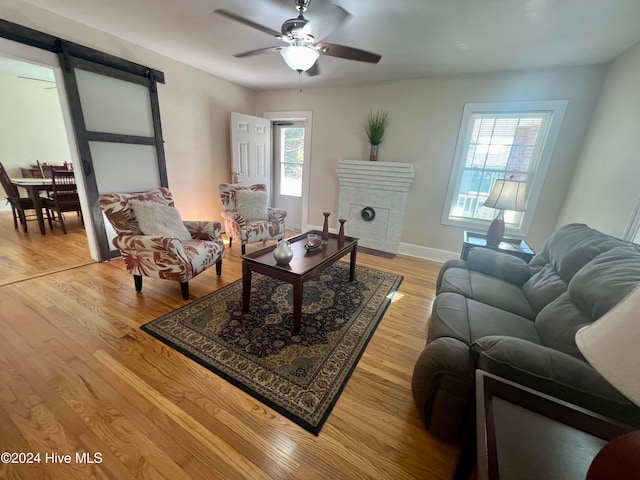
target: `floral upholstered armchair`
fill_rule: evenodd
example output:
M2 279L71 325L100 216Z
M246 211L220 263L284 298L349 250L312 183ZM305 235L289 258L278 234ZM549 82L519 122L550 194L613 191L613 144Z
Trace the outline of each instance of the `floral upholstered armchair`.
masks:
M221 223L213 221L182 221L178 212L175 208L171 193L166 187L137 194L107 194L99 196L99 204L117 234L112 244L121 251L128 272L133 274L136 292L140 292L142 288L142 276L152 277L180 282L182 295L185 300L189 297L188 281L215 263L217 276L221 275L222 260L226 253L221 236Z
M225 230L229 238L229 247L234 239L240 242L242 254L244 254L246 244L255 242L282 238L285 232L284 220L287 214L285 210L267 207L268 198L265 184L244 185L224 183L219 185L219 191L223 206L222 216L225 224Z

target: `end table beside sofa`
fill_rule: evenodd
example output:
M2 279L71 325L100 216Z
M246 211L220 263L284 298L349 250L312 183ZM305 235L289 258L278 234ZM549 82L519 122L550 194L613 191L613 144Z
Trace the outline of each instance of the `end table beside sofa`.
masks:
M412 386L414 400L427 429L437 437L450 441L460 440L469 410L473 405L474 371L478 368L600 414L633 425L640 426L640 409L608 383L584 358L575 344L574 335L579 328L596 320L618 303L640 283L640 246L606 235L581 224L571 224L560 228L549 237L542 250L528 263L517 257L482 248L470 249L467 260L457 259L446 262L440 271L427 342L414 367Z

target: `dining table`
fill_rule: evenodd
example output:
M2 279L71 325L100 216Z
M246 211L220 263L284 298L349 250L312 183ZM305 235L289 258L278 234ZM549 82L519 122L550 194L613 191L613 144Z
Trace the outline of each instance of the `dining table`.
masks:
M52 180L49 178L11 178L11 183L17 187L25 189L30 199L32 200L36 215L39 228L42 235L46 234L44 217L42 211L42 197L40 196L40 192L50 190L52 189Z

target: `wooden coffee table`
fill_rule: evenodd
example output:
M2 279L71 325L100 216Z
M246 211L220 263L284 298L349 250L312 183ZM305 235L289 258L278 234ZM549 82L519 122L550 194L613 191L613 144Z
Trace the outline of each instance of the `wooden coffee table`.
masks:
M329 234L329 241L314 252L305 250L306 238L309 233L314 233L320 236L322 232L313 230L288 239L293 251L293 258L288 265L277 265L272 252L276 247L276 244L242 256L243 282L243 312L248 312L250 303L251 285L252 272L256 272L293 284L293 301L294 333L299 333L301 324L303 289L304 282L314 277L348 253L350 253L350 281L354 281L358 238L345 236L344 242L338 243L337 234Z

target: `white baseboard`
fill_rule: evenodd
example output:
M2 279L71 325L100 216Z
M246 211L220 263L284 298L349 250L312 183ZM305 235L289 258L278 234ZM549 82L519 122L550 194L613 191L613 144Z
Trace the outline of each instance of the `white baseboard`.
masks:
M448 260L453 259L460 258L460 253L448 251L400 242L398 254L410 256L442 263ZM322 230L322 226L310 225L305 225L302 231L317 230ZM338 233L337 230L331 228L328 230L332 233Z
M400 243L399 250L399 254L410 256L442 263L448 260L453 259L460 258L460 253L448 251L406 243Z

